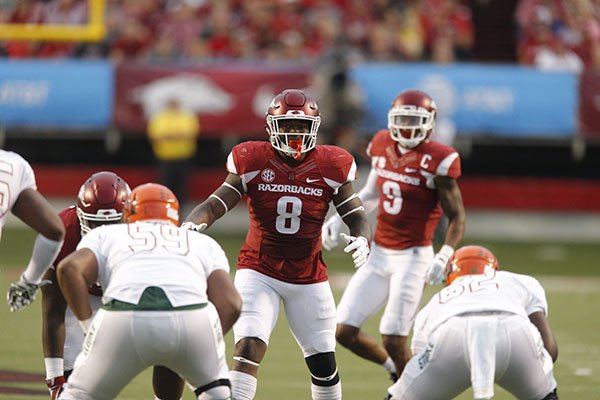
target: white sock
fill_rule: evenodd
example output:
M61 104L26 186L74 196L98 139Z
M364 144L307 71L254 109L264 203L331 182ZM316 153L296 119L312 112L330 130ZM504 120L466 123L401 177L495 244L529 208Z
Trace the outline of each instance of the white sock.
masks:
M51 240L40 234L36 237L30 261L26 269L23 274L24 278L29 282L38 284L41 281L46 272L53 263L61 248L64 241L57 241Z
M338 381L335 385L331 386L318 386L312 383L311 384L311 392L313 400L342 400L342 392L341 381Z
M238 371L231 370L229 373L229 378L231 383L232 389L231 387L232 398L238 400L253 400L256 393L257 383L257 379L249 374Z
M388 355L388 357L384 363L381 365L390 373L394 373L395 375L396 371L397 373L395 365L392 359Z
M64 363L63 358L44 358L45 367L46 371L46 379L49 379L64 375Z

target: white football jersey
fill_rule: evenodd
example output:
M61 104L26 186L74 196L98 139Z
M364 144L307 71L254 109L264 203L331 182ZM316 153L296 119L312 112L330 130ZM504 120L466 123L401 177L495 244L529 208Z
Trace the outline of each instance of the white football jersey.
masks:
M138 304L142 294L147 287L154 286L159 287L164 291L172 306L177 307L207 302L207 279L214 270L221 269L229 273L229 263L223 250L217 242L209 236L175 226L170 223L162 221L143 221L138 223L104 225L94 229L82 238L77 249L87 248L94 252L98 263L98 282L104 289L104 304L113 299L133 304Z
M35 178L33 170L28 162L18 154L10 151L0 150L0 237L9 212L23 190L30 188L36 190L36 185Z
M483 274L460 276L449 285L433 296L426 306L417 315L414 328L413 349L417 350L426 343L429 336L433 331L451 317L467 313L488 312L505 312L520 315L526 318L534 312L541 311L547 316L548 308L544 290L540 283L533 277L505 271L492 270L487 274Z

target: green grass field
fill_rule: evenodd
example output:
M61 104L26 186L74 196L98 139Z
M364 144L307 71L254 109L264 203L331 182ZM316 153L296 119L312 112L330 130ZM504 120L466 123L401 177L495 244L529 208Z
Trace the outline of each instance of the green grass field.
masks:
M554 370L559 384L559 393L562 399L594 400L600 399L600 324L598 320L598 305L600 301L600 271L598 244L524 243L498 242L488 241L481 243L494 251L504 268L537 276L546 288L550 310L550 319L560 347L560 355ZM4 301L0 304L0 399L23 399L36 400L47 397L43 377L30 379L25 375L21 382L15 381L20 377L10 376L5 371L15 371L42 375L44 371L40 334L41 319L38 299L31 307L15 314L10 313ZM272 336L268 352L260 368L257 399L310 399L309 375L301 354L288 329L283 314ZM344 399L350 400L381 399L390 382L382 368L359 358L338 346L338 363L343 385ZM0 246L0 292L3 297L10 282L17 279L28 259L34 236L30 230L4 229ZM149 370L140 375L124 390L119 399L131 400L152 399ZM354 271L349 256L339 251L326 254L332 278ZM239 236L219 236L215 238L224 246L233 267L243 238ZM378 316L364 326L367 331L377 336ZM4 394L7 388L26 389L34 394ZM495 399L512 399L509 394L497 387ZM472 393L467 390L458 399L472 399ZM228 355L231 356L232 336L228 334ZM195 398L188 390L183 398L189 400ZM423 299L429 299L433 291L428 288ZM339 298L342 289L335 287L335 294ZM331 279L334 286L338 279Z

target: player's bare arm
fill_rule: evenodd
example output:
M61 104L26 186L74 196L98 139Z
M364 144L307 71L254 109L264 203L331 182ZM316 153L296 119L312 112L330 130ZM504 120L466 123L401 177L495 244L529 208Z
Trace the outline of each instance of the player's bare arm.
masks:
M210 227L213 223L238 204L245 191L243 185L241 178L237 174L229 173L222 185L218 188L202 203L194 208L183 223L190 222L197 225L207 224L205 228Z
M538 311L531 314L529 316L530 321L536 326L540 333L544 344L544 346L552 358L553 362L556 362L558 355L558 348L555 337L552 331L548 321L546 317L542 311Z
M345 252L352 254L353 261L356 268L360 267L366 263L370 250L369 243L371 236L371 230L361 200L355 192L350 182L347 182L339 188L338 192L332 199L341 218L348 227L351 235L339 234L345 241L347 245L344 249Z
M44 357L63 358L64 353L65 331L65 314L67 306L66 301L59 287L55 269L50 268L44 277L44 279L51 281L51 284L43 286L41 289L43 295L42 300L42 313L43 317L42 332L42 340Z
M98 277L98 267L97 260L93 252L88 249L84 248L78 250L71 254L61 261L57 267L57 275L60 288L69 306L79 321L84 321L89 320L92 316L92 309L89 302L88 295L88 287L96 282Z
M47 200L37 191L33 189L25 189L20 194L12 209L12 213L24 222L29 226L48 239L55 241L60 241L64 240L65 230L63 223Z
M360 199L353 189L351 182L347 182L339 188L338 192L332 199L338 213L344 222L348 226L351 235L356 237L361 236L370 240L371 236L371 228L365 213L363 205Z
M452 248L456 248L462 239L464 233L466 216L461 193L458 185L456 179L443 176L438 176L434 178L441 206L449 222L445 238L444 244L451 246Z
M208 277L207 284L207 293L209 301L214 304L220 318L223 334L226 334L232 327L235 322L238 318L241 312L242 302L240 295L234 286L228 273L222 270L216 270Z

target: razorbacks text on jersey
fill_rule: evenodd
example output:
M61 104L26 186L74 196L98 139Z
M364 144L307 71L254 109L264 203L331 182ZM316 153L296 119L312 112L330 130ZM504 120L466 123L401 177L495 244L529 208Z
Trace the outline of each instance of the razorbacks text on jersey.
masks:
M2 228L6 222L7 215L11 211L21 192L26 189L30 188L36 190L36 185L34 173L30 165L26 160L16 153L0 149L0 236L1 238Z
M313 283L327 280L325 266L321 257L321 229L331 200L341 185L356 179L356 165L353 158L347 151L335 146L317 145L298 166L291 166L282 161L269 142L245 142L234 147L228 157L227 166L228 171L241 177L248 200L250 227L238 261L238 268L250 268L282 281L293 283Z
M374 239L377 244L385 248L399 250L411 247L431 245L434 232L442 213L434 181L435 176L445 176L457 179L461 174L460 156L453 148L431 141L426 141L404 154L399 151L397 142L392 139L388 130L379 130L368 146L367 153L371 158L371 165L378 175L377 186L380 193L377 220L377 226Z

